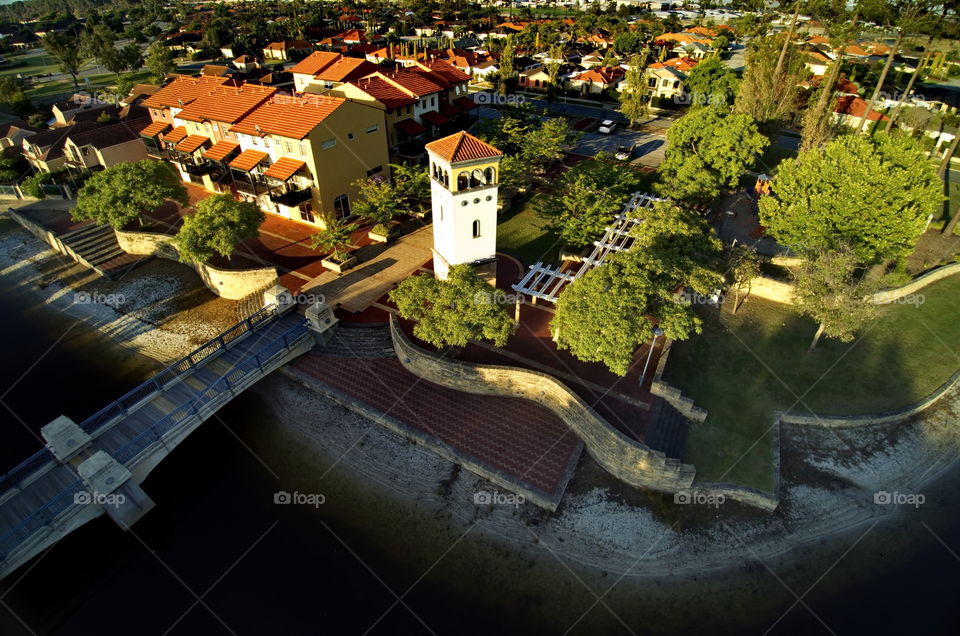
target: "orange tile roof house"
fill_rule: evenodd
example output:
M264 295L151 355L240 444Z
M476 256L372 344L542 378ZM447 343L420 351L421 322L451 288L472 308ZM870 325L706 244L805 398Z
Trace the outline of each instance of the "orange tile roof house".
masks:
M578 90L585 94L599 94L608 89L617 87L619 82L623 80L625 76L624 68L618 67L596 67L571 76L567 81L567 86L572 90Z
M838 98L833 110L833 116L835 121L840 124L850 126L855 128L862 124L863 119L868 107L868 103L863 99L857 96L851 95L845 95ZM883 121L888 121L888 117L875 110L871 110L867 116L867 120L874 122Z
M284 41L272 42L262 49L264 58L270 60L290 61L296 54L312 50L313 46L310 42L299 40L288 40Z
M338 53L318 51L311 54L290 69L294 79L295 90L299 92L316 92L307 90L313 85L328 89L339 85L371 74L378 70L378 66L364 59L345 57Z

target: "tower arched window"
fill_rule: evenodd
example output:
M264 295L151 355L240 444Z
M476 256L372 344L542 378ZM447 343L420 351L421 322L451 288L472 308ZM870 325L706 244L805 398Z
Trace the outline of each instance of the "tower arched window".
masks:
M473 238L480 238L480 220L478 219L473 221L472 228Z
M471 187L478 187L484 183L482 170L478 169L474 169L471 174L471 180L470 178Z
M469 176L467 172L459 172L457 179L457 189L462 190L466 189L470 187L469 182Z
M487 167L484 171L484 177L485 183L489 185L495 183L496 176L495 171L492 167Z

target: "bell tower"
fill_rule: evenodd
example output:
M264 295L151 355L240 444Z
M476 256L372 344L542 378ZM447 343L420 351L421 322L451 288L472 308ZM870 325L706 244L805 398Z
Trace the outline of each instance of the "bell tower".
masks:
M466 132L461 132L426 144L431 182L434 272L439 279L446 279L451 265L470 264L474 266L479 276L491 283L495 283L496 271L497 202L500 162L503 155L499 150Z

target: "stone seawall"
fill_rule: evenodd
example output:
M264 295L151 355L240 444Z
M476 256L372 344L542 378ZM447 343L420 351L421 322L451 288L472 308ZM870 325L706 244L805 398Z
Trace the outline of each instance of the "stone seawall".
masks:
M693 466L682 463L627 437L612 427L579 397L559 381L544 373L514 367L476 364L444 359L411 343L391 315L391 330L397 355L404 367L412 373L434 383L468 393L517 397L534 401L555 413L583 442L588 452L600 465L614 476L631 486L671 493L690 488L696 471Z
M276 282L277 276L275 267L267 267L239 270L224 270L207 264L193 263L194 267L207 287L219 296L229 300L239 300ZM152 256L178 261L180 256L170 236L144 232L135 232L116 230L118 244L128 254Z

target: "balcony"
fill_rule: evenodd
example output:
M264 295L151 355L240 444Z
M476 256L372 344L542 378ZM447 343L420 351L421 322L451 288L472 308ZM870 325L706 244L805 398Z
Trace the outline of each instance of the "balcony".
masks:
M238 191L247 194L256 196L268 192L268 188L266 184L262 182L253 182L237 179L235 182L235 186Z
M277 204L289 207L296 207L303 203L311 200L312 196L310 188L299 189L280 193L271 193L270 200Z
M212 173L214 169L214 166L208 162L197 164L184 162L180 164L183 171L189 175L199 177Z

